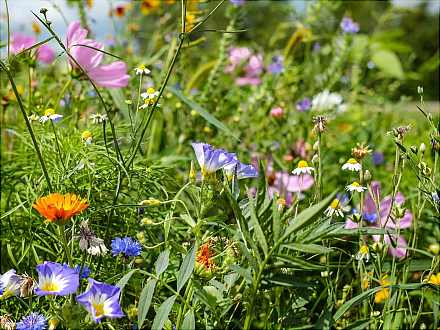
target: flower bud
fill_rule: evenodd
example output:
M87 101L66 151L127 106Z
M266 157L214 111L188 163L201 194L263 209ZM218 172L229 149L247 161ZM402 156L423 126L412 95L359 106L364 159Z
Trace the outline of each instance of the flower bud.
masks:
M314 164L318 163L319 157L316 153L312 158L311 162Z
M160 200L154 198L150 198L145 200L144 200L140 202L140 205L145 206L156 206L161 204Z
M316 141L313 146L313 150L316 151L319 149L319 141Z
M154 224L154 221L152 219L148 218L144 218L141 220L141 224L145 226Z
M195 162L191 161L190 171L189 174L189 178L191 182L195 183L196 181L196 172L195 168L194 163Z
M363 177L365 182L370 182L372 178L372 176L369 170L365 170L364 175Z
M426 149L426 145L423 143L421 143L419 147L419 150L423 153L424 153Z
M417 89L418 94L423 94L423 87L422 86L418 86Z
M51 330L55 330L57 327L59 323L59 320L55 318L51 318L48 323L49 324L49 328L47 329Z
M433 243L429 245L428 250L435 255L439 255L440 250L440 246L439 243Z

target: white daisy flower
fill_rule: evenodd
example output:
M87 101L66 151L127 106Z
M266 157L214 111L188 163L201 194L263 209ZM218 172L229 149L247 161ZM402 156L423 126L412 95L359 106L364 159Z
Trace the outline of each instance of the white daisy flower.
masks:
M40 123L44 123L50 120L55 123L59 121L60 121L63 116L64 115L56 114L54 109L50 108L45 110L44 115L39 118Z
M146 67L144 64L141 64L135 68L135 71L136 75L140 75L144 74L147 75L151 73L151 71L147 68Z
M103 123L104 122L108 120L108 118L106 114L103 114L95 113L90 115L90 119L91 119L93 124Z
M362 192L366 190L367 188L363 186L362 186L357 182L356 181L352 183L351 184L346 186L346 190L350 192L354 192L354 191L358 192Z
M362 168L361 164L355 159L353 158L349 158L346 163L342 166L342 170L347 170L359 172Z
M311 174L312 171L314 171L314 168L309 166L307 162L308 161L301 160L300 162L299 160L297 167L293 170L293 174L298 176L304 174Z
M337 198L336 197L325 211L324 214L327 216L331 217L334 215L341 217L343 217L344 216L343 211L343 207L340 200Z
M153 87L149 87L146 91L147 92L141 93L141 97L145 100L146 99L154 99L158 97L159 93L159 91L156 91Z
M369 249L367 245L362 245L357 253L355 257L357 261L358 260L363 260L364 258L366 262L368 262L370 258Z
M319 111L323 111L332 110L336 109L337 111L342 112L346 110L346 106L343 103L343 99L341 95L336 93L332 93L328 90L324 90L324 91L314 96L312 103L312 110Z

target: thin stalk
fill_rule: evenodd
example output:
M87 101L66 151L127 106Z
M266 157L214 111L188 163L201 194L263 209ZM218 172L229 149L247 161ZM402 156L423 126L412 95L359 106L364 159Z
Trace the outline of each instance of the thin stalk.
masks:
M61 225L59 225L59 230L65 253L69 266L72 267L73 265L72 259L68 245L67 238L65 232L65 225L63 224Z
M8 59L10 56L10 21L9 10L7 0L5 0L6 13L7 23L7 41L7 53Z
M21 98L19 94L13 78L10 72L2 61L0 61L0 66L6 73L11 84L13 91L18 103L26 125L28 131L30 135L36 152L48 186L50 192L53 190L49 176L42 156L39 148L33 131L26 112L23 105Z

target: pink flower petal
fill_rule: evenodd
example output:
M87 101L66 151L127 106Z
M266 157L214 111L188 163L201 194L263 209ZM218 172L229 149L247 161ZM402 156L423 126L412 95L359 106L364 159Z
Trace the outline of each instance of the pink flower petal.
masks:
M35 37L26 35L21 33L12 33L11 38L10 51L15 54L17 54L26 49L32 46L36 43L36 41Z
M52 63L55 57L55 52L52 48L45 44L44 44L38 48L37 51L37 56L38 60L44 63L48 64Z
M103 65L92 69L88 73L91 79L99 86L111 88L117 88L124 87L128 85L129 77L127 74L127 68L125 63L121 61L117 61L107 65Z
M359 224L347 218L345 224L344 228L347 229L353 229L358 228Z

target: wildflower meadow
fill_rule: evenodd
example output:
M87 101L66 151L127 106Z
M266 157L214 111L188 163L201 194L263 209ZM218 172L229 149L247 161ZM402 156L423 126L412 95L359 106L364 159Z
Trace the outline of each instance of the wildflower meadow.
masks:
M117 0L0 0L1 185L0 280L0 328L10 330L85 329L440 329L440 240L439 1L385 1Z

